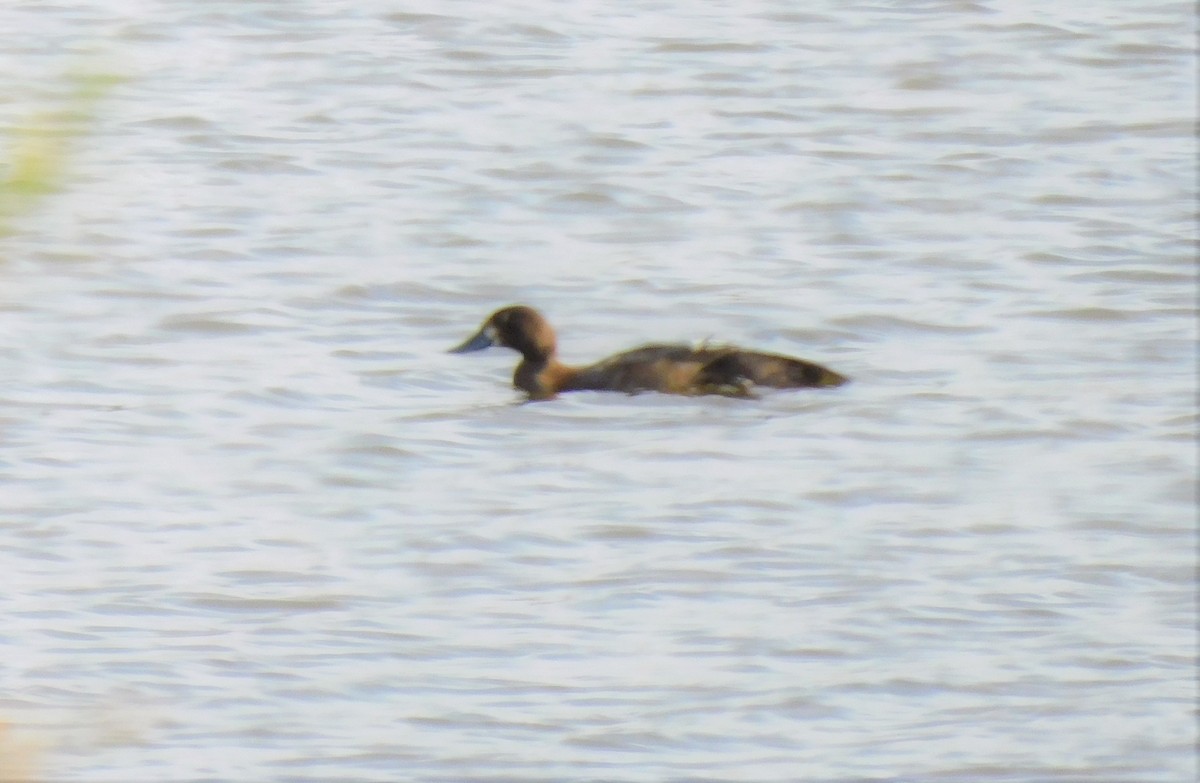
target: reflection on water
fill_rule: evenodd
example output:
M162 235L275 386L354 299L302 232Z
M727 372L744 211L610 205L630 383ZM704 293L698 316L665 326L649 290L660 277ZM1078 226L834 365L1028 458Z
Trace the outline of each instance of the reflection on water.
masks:
M0 400L0 567L7 576L0 641L0 780L284 779L609 780L1174 780L1194 778L1194 248L1191 48L1179 37L1185 6L1025 9L646 5L605 9L503 4L398 9L368 2L314 7L227 3L160 8L11 6L0 10L0 29L24 31L0 60L30 91L0 107L6 128L29 116L75 41L112 40L131 78L111 95L77 164L78 180L0 246ZM498 305L537 305L556 324L565 360L584 362L645 341L726 340L824 361L856 380L838 391L768 394L760 401L582 394L526 405L510 389L513 355L452 356L443 352Z
M0 724L0 783L18 783L35 780L40 777L40 760L44 751L44 742L36 735L16 729L10 723L4 722Z

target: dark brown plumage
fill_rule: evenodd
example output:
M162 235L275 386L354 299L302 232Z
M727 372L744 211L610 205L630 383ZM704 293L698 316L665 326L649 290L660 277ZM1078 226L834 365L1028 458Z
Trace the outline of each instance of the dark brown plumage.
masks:
M450 352L467 353L495 346L508 347L523 355L514 375L514 386L526 392L531 399L548 399L560 392L590 390L635 393L646 391L688 395L714 394L737 397L751 397L755 386L777 388L832 387L846 383L848 378L817 364L784 355L764 353L728 346L648 345L615 355L591 365L573 368L558 361L555 333L541 313L527 306L515 305L494 312L477 332Z

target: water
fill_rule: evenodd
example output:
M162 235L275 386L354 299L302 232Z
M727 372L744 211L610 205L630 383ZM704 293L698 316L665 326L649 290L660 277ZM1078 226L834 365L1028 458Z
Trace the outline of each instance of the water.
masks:
M1195 779L1195 270L1192 9L1184 3L685 4L366 3L9 3L1 11L4 126L20 125L69 89L62 72L79 65L124 75L75 151L70 189L47 200L0 243L0 507L0 779L483 781L1179 781ZM855 379L841 390L770 394L760 401L581 394L524 406L509 387L513 354L445 355L493 309L516 301L539 306L557 326L566 360L587 361L646 340L722 339L813 358Z

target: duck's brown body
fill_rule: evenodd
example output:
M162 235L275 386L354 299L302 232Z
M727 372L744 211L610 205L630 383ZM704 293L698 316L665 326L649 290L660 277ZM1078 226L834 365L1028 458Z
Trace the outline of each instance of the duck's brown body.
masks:
M688 395L715 394L742 397L753 396L752 386L779 388L828 387L843 385L847 378L820 365L787 356L757 352L729 346L648 345L618 354L588 366L574 367L563 364L557 358L555 335L548 323L537 311L524 305L502 308L487 319L477 333L451 352L464 353L496 345L512 348L523 355L514 375L514 386L524 391L533 399L548 399L560 392L590 390L635 393L646 391Z

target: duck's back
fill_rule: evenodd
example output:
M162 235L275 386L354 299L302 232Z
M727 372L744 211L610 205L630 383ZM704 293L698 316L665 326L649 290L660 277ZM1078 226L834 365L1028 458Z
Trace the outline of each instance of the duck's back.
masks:
M654 391L678 394L719 394L727 396L748 396L750 385L787 388L841 385L848 379L817 364L787 356L757 352L730 346L693 346L681 344L651 344L618 354L576 371L560 390L596 390L629 392Z

